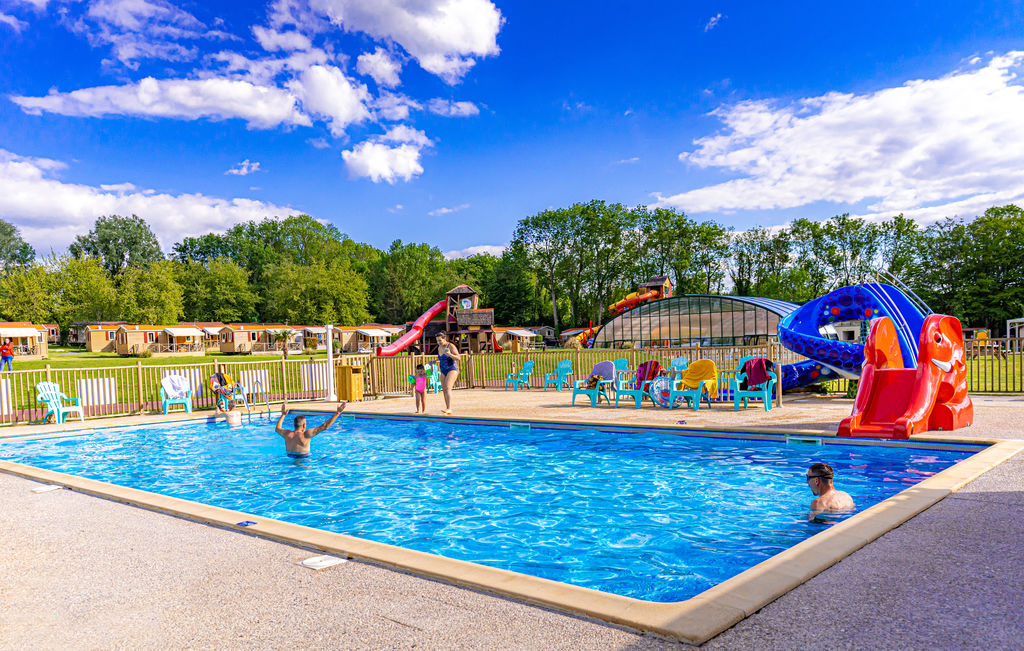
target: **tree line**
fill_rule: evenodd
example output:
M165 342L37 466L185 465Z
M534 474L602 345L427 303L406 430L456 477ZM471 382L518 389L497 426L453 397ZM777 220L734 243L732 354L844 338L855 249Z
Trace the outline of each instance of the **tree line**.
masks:
M1024 315L1024 211L1014 205L994 207L975 219L946 219L924 228L902 215L876 223L841 214L821 222L798 218L785 227L738 232L717 222L694 220L682 212L593 201L538 213L519 221L510 243L500 256L485 254L447 261L438 246L396 240L385 250L352 240L335 227L305 215L242 222L224 233L182 238L165 256L148 224L138 216L102 216L88 233L77 236L66 253L39 259L13 225L0 219L0 319L59 324L64 330L75 321L120 320L163 325L180 321L265 322L354 325L368 322L399 323L415 318L457 284L468 283L481 294L481 306L494 308L497 323L510 325L549 324L560 329L607 321L607 307L653 275L669 276L678 293L732 293L802 302L841 286L872 280L879 269L895 274L936 311L956 315L967 325L1000 329L1006 319Z

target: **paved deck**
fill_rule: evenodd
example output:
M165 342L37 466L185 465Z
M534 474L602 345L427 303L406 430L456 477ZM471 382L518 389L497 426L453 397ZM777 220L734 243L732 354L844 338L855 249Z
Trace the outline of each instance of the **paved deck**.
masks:
M68 491L33 493L34 482L0 473L0 531L5 549L0 558L0 648L247 648L272 646L445 649L452 648L636 649L677 648L673 643L362 563L350 562L317 573L295 563L316 553ZM1024 459L1020 454L705 644L715 649L908 647L1016 647L1024 634L1024 617L1019 598L1024 531ZM702 412L569 407L567 393L460 391L455 396L458 415L473 416L595 420L666 424L685 418L688 427L722 428L769 425L774 428L826 432L850 409L849 401L816 398L788 399L783 410L736 412L720 407ZM1024 398L977 398L977 423L964 436L1024 438ZM413 400L404 398L353 405L361 412L411 413ZM430 411L437 414L441 399L430 396Z

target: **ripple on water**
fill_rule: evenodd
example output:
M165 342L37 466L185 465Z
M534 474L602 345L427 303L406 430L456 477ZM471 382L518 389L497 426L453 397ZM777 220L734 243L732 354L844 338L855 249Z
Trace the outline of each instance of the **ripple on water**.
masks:
M0 443L0 457L51 469L525 573L642 599L675 602L692 596L819 532L823 525L805 521L810 496L803 478L808 464L824 461L836 468L839 487L851 493L862 510L955 463L971 453L846 445L788 446L772 442L673 436L653 432L605 433L595 430L529 429L361 418L343 421L314 441L312 457L296 460L286 457L272 423L258 420L238 428L200 422L137 429L123 428L68 438ZM312 427L325 417L308 415Z

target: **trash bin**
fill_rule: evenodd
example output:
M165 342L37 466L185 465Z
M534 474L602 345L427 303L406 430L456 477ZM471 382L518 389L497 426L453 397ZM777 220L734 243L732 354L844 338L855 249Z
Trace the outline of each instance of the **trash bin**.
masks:
M336 383L337 394L339 400L348 401L363 401L363 366L355 366L345 365L337 368Z

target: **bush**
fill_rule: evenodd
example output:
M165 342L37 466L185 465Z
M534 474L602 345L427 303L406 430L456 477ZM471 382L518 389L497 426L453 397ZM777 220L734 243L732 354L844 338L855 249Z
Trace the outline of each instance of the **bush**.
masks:
M304 349L304 353L312 358L316 355L317 349L314 347L309 347Z
M136 352L133 356L139 358L151 358L153 355L152 350L148 348L144 348Z

